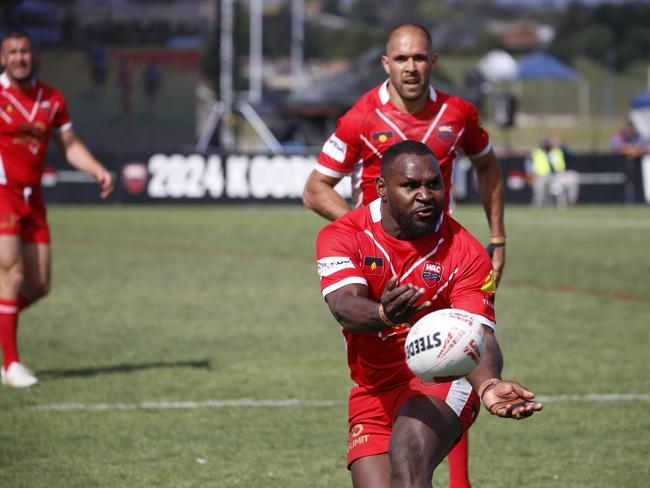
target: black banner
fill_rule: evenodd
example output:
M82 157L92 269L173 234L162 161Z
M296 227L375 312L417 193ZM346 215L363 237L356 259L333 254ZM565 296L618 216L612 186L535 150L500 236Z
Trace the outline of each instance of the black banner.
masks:
M251 203L255 202L276 203L300 202L304 182L314 166L316 154L205 154L179 153L132 154L126 155L98 154L99 159L113 171L116 181L115 192L109 197L108 202L125 203ZM650 170L643 172L640 160L630 161L618 155L573 155L566 166L579 173L580 187L579 203L650 203L650 192L643 190L650 187ZM49 160L42 182L46 201L60 203L100 202L97 185L91 178L69 167L58 154ZM531 202L531 189L526 183L524 157L500 157L499 161L505 183L507 202L526 204ZM471 164L465 157L457 160L454 172L454 188L457 202L480 202ZM345 178L336 189L348 199L351 193L349 179ZM645 166L650 168L650 159Z

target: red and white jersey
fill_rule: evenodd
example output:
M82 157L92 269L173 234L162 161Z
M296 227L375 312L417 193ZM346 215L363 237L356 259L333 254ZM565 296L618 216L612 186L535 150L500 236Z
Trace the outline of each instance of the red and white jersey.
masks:
M458 308L477 315L483 324L495 328L494 296L495 288L491 262L485 249L470 233L448 215L443 213L434 233L413 241L399 240L387 234L382 227L380 199L376 199L368 206L352 211L326 227L320 232L317 241L317 260L323 297L349 284L360 284L368 287L368 298L378 302L389 279L397 275L399 285L409 283L426 290L418 304L430 299L432 306L418 314L413 321L432 311L447 308ZM389 388L410 380L413 376L406 364L404 350L407 328L393 331L369 333L352 333L342 330L346 340L348 361L352 380L358 385L377 390Z
M63 96L59 91L39 81L34 81L28 93L11 87L7 76L4 72L0 77L0 185L39 186L41 178L48 144L52 131L60 132L72 127Z
M382 155L391 145L406 139L419 141L428 145L439 161L445 187L445 207L450 209L453 163L460 150L470 158L483 156L490 151L491 145L488 134L481 126L476 106L460 98L449 95L429 87L430 96L425 107L416 114L403 113L390 101L387 81L364 94L354 106L338 120L336 130L325 143L314 168L323 174L335 177L351 176L354 206L366 205L378 197L374 184L380 173L380 162Z

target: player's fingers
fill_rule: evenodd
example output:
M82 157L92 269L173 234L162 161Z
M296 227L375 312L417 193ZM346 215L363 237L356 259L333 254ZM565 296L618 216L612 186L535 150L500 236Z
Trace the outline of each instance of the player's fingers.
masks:
M415 288L412 296L408 301L405 306L405 308L409 308L412 309L417 301L424 295L425 290L422 288Z
M415 309L415 313L419 312L430 307L432 304L432 302L430 301L425 301Z
M542 403L534 402L523 402L518 404L514 404L512 407L512 411L511 416L517 420L526 418L531 416L537 411L541 411L543 407Z
M398 279L398 277L396 276L392 276L388 281L386 285L385 290L392 290L396 287Z
M512 389L519 397L524 398L528 400L533 400L531 399L535 398L535 394L531 391L525 388L524 386L517 382L512 382Z
M394 295L391 297L390 302L388 306L392 310L398 311L402 311L408 308L410 302L416 295L416 299L422 295L418 295L418 291L412 287L408 286L404 286L393 290Z

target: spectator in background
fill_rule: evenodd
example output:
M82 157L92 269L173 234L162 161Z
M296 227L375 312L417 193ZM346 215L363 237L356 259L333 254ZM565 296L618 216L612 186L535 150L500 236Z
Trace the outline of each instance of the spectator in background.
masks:
M613 150L618 154L625 156L626 160L625 165L626 182L624 191L626 203L632 203L636 200L635 191L635 183L636 163L638 159L650 151L650 141L646 141L638 132L632 122L628 120L614 136L611 142Z
M643 138L638 132L632 122L628 120L618 132L613 137L611 142L613 150L617 153L625 156L629 159L636 159L649 152L650 146L649 142L643 139Z
M532 206L540 207L552 204L554 199L557 206L573 205L577 203L579 191L579 177L578 172L566 169L566 155L559 137L555 136L541 140L539 146L531 151L530 155L526 159L526 171L528 180L533 189Z
M142 77L143 88L145 96L146 110L147 115L153 116L154 112L156 98L160 88L161 76L160 68L153 62L149 62L146 66L143 72Z
M109 64L105 49L102 43L97 38L93 37L87 42L86 52L90 66L92 85L90 96L95 99L103 97L104 89L109 69Z
M122 57L119 62L118 75L118 86L120 94L121 106L122 114L127 116L131 113L132 105L131 97L132 87L131 69L127 59Z

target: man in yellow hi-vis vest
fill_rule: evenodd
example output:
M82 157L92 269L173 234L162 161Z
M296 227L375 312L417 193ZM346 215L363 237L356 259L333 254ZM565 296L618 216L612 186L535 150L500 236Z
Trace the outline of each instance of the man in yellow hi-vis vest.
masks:
M526 170L533 192L532 205L538 207L553 203L553 199L558 206L574 205L577 201L579 190L579 177L577 172L566 169L565 155L558 138L542 139L539 147L534 148L526 160Z

